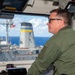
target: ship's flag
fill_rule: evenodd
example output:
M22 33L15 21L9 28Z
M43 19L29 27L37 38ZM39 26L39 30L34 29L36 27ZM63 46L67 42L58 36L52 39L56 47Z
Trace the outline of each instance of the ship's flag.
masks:
M10 25L10 28L13 28L17 25Z

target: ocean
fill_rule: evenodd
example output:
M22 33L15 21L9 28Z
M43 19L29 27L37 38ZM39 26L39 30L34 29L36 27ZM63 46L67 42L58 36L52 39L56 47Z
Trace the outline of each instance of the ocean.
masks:
M50 37L34 37L35 42L36 46L40 46L40 45L44 46L44 44L48 41ZM8 40L9 38L9 43L10 41L12 45L17 44L15 45L19 45L20 41L18 40L21 38L17 37L9 37ZM0 37L3 38L5 41L5 37Z

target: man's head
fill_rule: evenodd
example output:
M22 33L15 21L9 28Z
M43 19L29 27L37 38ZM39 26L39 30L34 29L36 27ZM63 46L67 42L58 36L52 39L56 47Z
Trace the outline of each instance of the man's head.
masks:
M50 14L49 18L48 27L49 32L54 33L52 34L56 34L60 29L69 25L71 25L71 17L70 13L66 10L62 9L55 9L51 11Z

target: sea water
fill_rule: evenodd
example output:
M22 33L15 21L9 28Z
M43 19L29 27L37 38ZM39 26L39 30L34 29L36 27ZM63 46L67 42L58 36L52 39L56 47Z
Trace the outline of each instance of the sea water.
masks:
M44 46L44 44L48 41L50 37L34 37L34 39L36 46L40 46L40 45ZM8 38L10 43L13 45L15 44L18 45L20 44L20 37L10 37ZM6 40L5 37L0 37L4 39L2 40Z

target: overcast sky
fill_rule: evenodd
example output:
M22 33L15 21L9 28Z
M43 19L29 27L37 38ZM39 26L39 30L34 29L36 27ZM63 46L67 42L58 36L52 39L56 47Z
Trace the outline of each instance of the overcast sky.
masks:
M48 32L47 21L48 23L48 18L47 17L35 16L21 15L15 15L12 21L14 23L12 24L16 26L14 28L10 28L10 26L9 26L8 30L9 32L9 36L19 36L20 35L20 31L21 23L24 22L28 22L32 23L33 28L34 32L34 36L43 37L51 37L52 35L52 34ZM6 34L6 22L8 21L10 25L10 22L11 21L4 19L0 19L0 36L5 36Z

